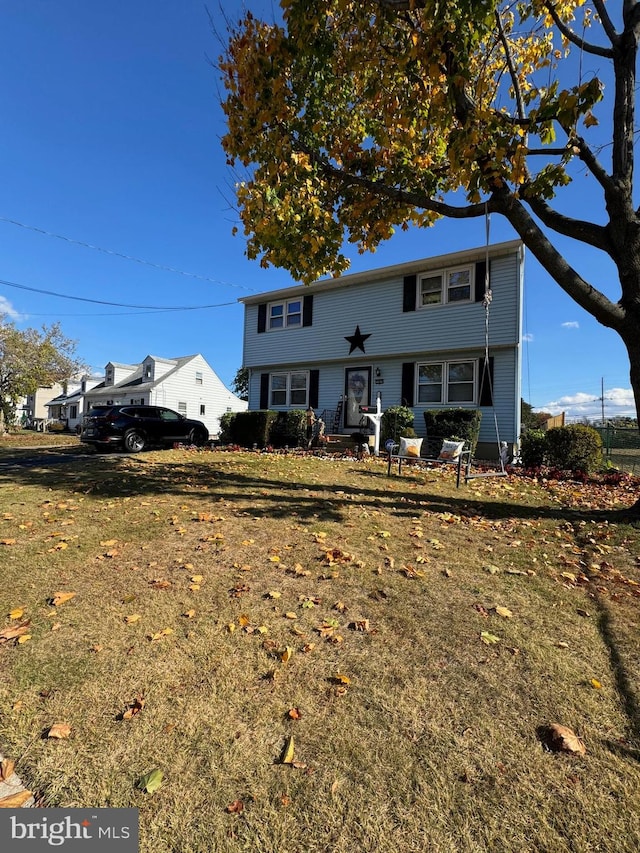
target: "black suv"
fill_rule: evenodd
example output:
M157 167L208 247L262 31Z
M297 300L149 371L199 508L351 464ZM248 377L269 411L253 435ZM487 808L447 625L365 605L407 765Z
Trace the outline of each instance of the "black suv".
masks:
M102 448L119 445L129 452L139 452L151 445L171 445L178 442L202 446L208 442L209 434L205 425L200 421L189 419L170 409L158 406L132 405L113 405L92 408L84 418L80 437L80 441Z

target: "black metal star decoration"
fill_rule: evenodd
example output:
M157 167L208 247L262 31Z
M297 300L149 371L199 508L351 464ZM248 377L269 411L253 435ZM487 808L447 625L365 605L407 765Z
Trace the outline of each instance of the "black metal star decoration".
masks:
M360 349L365 354L364 342L372 335L370 334L362 334L359 325L357 325L354 334L351 336L345 336L345 338L350 344L349 355L353 353L356 349Z

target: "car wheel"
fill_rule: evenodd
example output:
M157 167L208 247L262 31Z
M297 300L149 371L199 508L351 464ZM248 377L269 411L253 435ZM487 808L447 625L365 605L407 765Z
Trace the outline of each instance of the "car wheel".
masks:
M188 442L193 445L200 447L206 443L207 439L203 432L197 429L192 429L188 437Z
M135 429L130 429L125 433L123 441L125 450L132 453L136 453L142 451L146 446L147 442L145 437L142 433Z

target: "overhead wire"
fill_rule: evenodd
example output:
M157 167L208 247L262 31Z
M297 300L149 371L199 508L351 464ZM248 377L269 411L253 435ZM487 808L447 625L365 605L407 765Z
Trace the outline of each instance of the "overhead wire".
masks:
M198 310L238 304L234 301L223 303L189 306L160 306L140 305L115 302L71 295L49 290L31 287L17 283L0 279L0 285L71 300L108 306L148 310L152 312L164 312Z
M6 217L0 215L0 221L47 236L89 249L151 267L160 270L208 282L245 290L256 293L256 290L247 286L229 282L203 275L189 272L176 268L151 261L79 240L62 235Z

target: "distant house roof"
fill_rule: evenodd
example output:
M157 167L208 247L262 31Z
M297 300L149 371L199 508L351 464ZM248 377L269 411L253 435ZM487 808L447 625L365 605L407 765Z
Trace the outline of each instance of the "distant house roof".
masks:
M115 362L108 362L113 366L124 366L132 369L133 375L126 376L122 381L106 386L104 382L88 391L92 396L109 397L116 391L135 387L137 391L145 391L150 390L160 384L179 369L195 358L196 354L177 358L161 358L153 359L166 364L173 364L172 368L154 380L149 380L144 377L143 370L143 362L137 365L120 365ZM151 357L147 356L146 360Z

